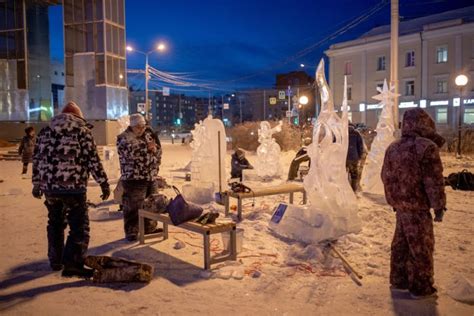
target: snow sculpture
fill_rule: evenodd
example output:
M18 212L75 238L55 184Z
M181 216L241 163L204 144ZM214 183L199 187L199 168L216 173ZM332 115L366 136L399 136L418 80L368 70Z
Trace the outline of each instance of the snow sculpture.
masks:
M257 154L258 160L256 168L258 176L264 178L271 178L280 176L281 170L280 157L281 149L272 136L273 134L282 130L282 121L280 121L278 125L271 129L270 123L266 121L262 121L260 124L260 128L258 131L258 140L260 145L257 149Z
M191 176L192 186L203 188L211 188L211 191L221 190L225 189L226 183L225 161L226 145L226 137L224 125L220 119L213 119L210 114L205 120L195 125L195 129L191 132L193 136L193 141L191 144L192 149L191 170Z
M361 179L361 186L363 191L368 193L384 195L384 187L380 176L386 149L395 139L394 134L395 130L393 114L393 99L395 95L392 86L389 90L386 80L384 82L383 89L377 88L377 90L381 93L371 98L381 101L382 111L376 129L377 134L372 144L370 152L369 152L363 169Z
M358 214L357 199L349 183L345 165L348 148L348 128L347 97L344 92L342 117L338 116L334 109L333 99L324 74L324 62L322 59L316 70L316 79L321 95L322 108L313 131L313 142L308 148L308 153L311 159L311 166L308 174L304 179L304 186L310 203L304 207L289 205L283 217L279 223L271 222L270 226L276 233L285 237L308 243L315 243L325 240L337 238L345 234L358 232L361 228L361 223ZM346 80L344 90L346 91Z

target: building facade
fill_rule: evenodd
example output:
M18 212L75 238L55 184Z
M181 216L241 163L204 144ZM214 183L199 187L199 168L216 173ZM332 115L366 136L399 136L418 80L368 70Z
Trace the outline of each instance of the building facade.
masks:
M418 107L425 108L435 120L440 128L455 128L458 124L458 118L461 117L462 124L474 124L474 6L420 18L400 23L399 52L399 112L401 121L404 111L409 108ZM330 85L333 91L335 105L342 104L344 75L348 81L347 95L350 108L350 116L353 122L362 122L371 127L376 126L381 110L372 96L378 94L376 88L382 86L385 78L389 83L390 75L390 26L381 26L370 31L358 39L333 45L326 53L330 61ZM455 77L460 74L466 74L470 80L462 92L455 84Z
M209 104L209 99L190 96L186 96L182 94L171 94L167 96L157 91L150 91L149 98L151 114L151 123L152 127L162 130L180 129L187 130L194 128L194 124L207 117ZM129 97L130 113L145 113L145 91L131 91Z
M2 0L0 7L0 137L13 138L18 135L8 135L2 131L22 130L18 122L27 122L31 124L41 121L48 121L55 112L60 110L65 101L74 100L81 108L87 120L94 121L94 132L97 142L101 144L113 142L118 129L115 119L128 113L128 95L126 71L125 40L125 23L124 0ZM60 73L64 73L64 96L61 96L61 84L53 83L55 70L50 61L49 42L49 20L48 7L62 4L63 12L65 69Z

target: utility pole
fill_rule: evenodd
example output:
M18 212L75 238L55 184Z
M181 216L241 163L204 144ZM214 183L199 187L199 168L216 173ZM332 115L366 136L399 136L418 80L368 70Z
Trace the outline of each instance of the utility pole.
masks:
M239 96L240 111L240 124L242 124L242 102L240 94Z
M291 103L291 86L288 86L288 113L287 111L288 118L288 122L291 126L291 107L290 109Z
M264 88L263 93L263 120L266 120L266 92Z
M148 122L149 118L149 114L150 106L149 108L148 89L149 71L148 54L145 54L146 59L145 72L145 113L145 117Z
M392 87L394 87L394 91L395 95L393 100L394 102L393 106L393 110L395 129L398 129L399 123L399 106L398 93L399 89L398 74L398 54L399 32L399 0L391 0L391 52L390 75L390 82Z

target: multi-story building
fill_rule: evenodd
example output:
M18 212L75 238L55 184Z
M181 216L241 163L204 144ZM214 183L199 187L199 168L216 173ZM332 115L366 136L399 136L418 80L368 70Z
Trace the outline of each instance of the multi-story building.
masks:
M154 91L149 91L149 100L151 108L151 124L154 128L165 129L176 128L191 129L195 123L205 118L208 112L208 99L188 96L181 94L172 94L163 96L162 92ZM130 114L138 112L144 113L145 109L145 91L131 91L129 97Z
M63 63L57 60L53 60L51 63L50 72L51 84L52 102L54 113L58 113L60 108L64 103L65 74L64 65Z
M125 23L124 0L1 0L0 6L0 138L14 138L22 135L25 123L33 125L40 121L47 121L54 112L55 102L51 95L52 80L49 47L49 25L48 6L62 4L63 12L65 71L65 99L75 101L79 104L87 120L95 121L93 132L99 144L114 142L117 131L117 124L113 121L128 112L128 96L126 72L125 39ZM58 102L58 108L63 105Z
M400 121L406 108L418 107L425 108L432 116L441 128L457 127L459 115L463 124L474 124L474 6L401 22L399 29L399 103ZM375 28L358 39L333 45L325 52L330 59L329 76L336 106L342 103L344 76L347 76L348 83L347 92L350 109L350 116L353 122L362 122L372 127L376 127L380 110L372 96L378 94L376 88L382 86L385 79L390 80L390 25ZM470 80L461 97L460 90L455 84L455 77L460 74L466 74Z

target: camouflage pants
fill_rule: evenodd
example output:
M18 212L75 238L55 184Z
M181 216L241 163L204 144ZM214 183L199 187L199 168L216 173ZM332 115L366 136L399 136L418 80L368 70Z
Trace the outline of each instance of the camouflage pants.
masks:
M143 208L144 200L150 195L156 192L157 190L155 183L151 181L133 180L122 180L123 190L122 202L123 207L124 229L126 237L136 237L138 234L138 210ZM155 229L157 225L156 221L145 219L145 233L149 233Z
M89 225L88 210L86 202L86 194L46 195L46 199L45 204L48 210L48 222L47 226L48 246L48 256L51 266L62 264L66 267L82 267L89 242ZM64 231L67 225L69 226L69 234L67 238L66 245L64 245Z
M352 188L354 192L357 190L359 183L360 179L359 172L359 161L353 161L349 160L347 161L346 162L346 167L350 177L350 183Z
M391 247L391 260L390 283L395 287L409 289L412 294L419 295L426 295L431 294L437 290L433 287L434 279L433 261L434 243L433 222L430 212L426 210L422 211L399 211L396 212L396 228Z

